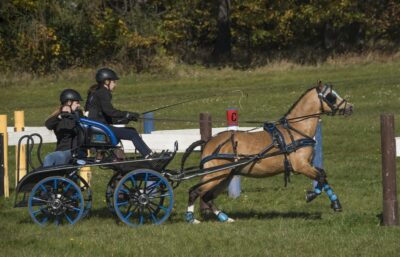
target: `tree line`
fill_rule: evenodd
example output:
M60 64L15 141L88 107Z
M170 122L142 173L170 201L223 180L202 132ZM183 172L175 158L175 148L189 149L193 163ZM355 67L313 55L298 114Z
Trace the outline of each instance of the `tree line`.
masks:
M360 53L371 50L386 51L398 51L400 36L400 2L395 0L184 0L1 0L0 5L0 69L4 71L21 71L42 74L75 67L97 67L103 65L118 65L124 70L139 72L154 69L162 65L165 58L172 58L182 63L209 65L231 65L237 67L246 67L265 64L270 61L283 58L302 63L321 61L332 55L351 53Z

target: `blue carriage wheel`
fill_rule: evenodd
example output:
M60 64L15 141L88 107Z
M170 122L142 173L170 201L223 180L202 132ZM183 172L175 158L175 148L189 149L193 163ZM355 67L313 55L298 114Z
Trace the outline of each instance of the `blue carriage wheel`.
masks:
M36 184L30 193L28 203L30 215L34 222L42 226L51 223L58 225L66 223L67 224L75 224L83 215L85 207L82 193L78 185L76 185L71 179L55 176L43 179Z
M147 169L138 169L126 174L118 183L114 191L113 203L114 203L115 212L119 219L130 226L139 226L143 224L161 224L168 218L172 211L173 205L173 192L172 188L166 179L159 173L155 171Z

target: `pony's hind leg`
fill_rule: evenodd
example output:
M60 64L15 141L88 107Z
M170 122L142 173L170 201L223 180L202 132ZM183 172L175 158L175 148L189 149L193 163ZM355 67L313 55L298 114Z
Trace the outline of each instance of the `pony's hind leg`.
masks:
M200 222L199 220L195 219L194 212L194 208L196 199L199 197L200 193L200 189L201 183L194 186L189 189L189 194L188 205L187 210L185 214L185 218L186 222L193 224L199 224Z
M229 182L232 178L232 176L228 176L227 178L223 180L214 187L212 188L203 195L202 198L203 201L208 204L214 214L215 214L219 221L224 222L234 222L234 219L230 218L227 214L223 212L215 205L213 201L220 193L225 190Z
M216 198L219 193L223 191L224 188L226 188L228 178L230 178L229 171L222 171L203 177L202 181L194 186L189 190L189 197L187 211L185 214L185 219L188 223L197 224L201 222L196 219L194 214L195 202L200 195L204 203L206 203L217 217L222 221L234 221L218 209L212 201Z

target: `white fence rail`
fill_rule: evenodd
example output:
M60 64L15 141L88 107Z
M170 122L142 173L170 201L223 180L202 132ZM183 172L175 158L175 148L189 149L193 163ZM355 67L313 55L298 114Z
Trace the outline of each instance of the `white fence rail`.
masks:
M179 142L178 143L178 152L184 152L187 147L195 141L200 139L200 129L185 129L181 130L168 130L154 131L150 134L143 134L141 135L144 140L153 151L157 151L166 150L173 151L175 141ZM8 146L17 145L19 140L22 136L27 135L34 133L37 133L41 135L43 139L43 143L56 143L56 137L53 132L44 127L25 127L25 131L21 132L14 132L14 127L8 127ZM131 141L126 140L122 140L123 147L126 152L131 152L135 151L135 147L133 145ZM213 128L212 133L213 135L223 131L227 131L227 128ZM253 128L242 127L241 130L248 130ZM257 130L261 130L261 128Z

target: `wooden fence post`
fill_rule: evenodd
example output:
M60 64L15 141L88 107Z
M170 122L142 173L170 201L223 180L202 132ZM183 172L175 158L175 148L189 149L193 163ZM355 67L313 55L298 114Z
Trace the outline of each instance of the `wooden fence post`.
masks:
M382 163L382 174L383 196L383 225L388 226L393 226L399 224L398 219L398 205L397 198L396 175L396 151L394 129L394 114L381 114L381 141Z
M206 141L210 139L212 135L212 126L211 115L208 113L200 113L200 121L199 119L200 125L200 131L201 139ZM200 198L200 211L202 215L208 215L212 213L212 211L210 207Z
M3 134L3 139L4 167L4 195L7 199L9 196L9 186L8 167L8 142L7 123L7 116L5 115L0 115L0 133Z
M212 135L212 126L211 115L208 113L200 113L200 131L201 139L206 141L210 139Z
M4 194L4 147L3 134L0 133L0 196L3 196Z
M16 185L20 182L16 179L20 179L26 175L26 158L25 145L21 145L21 148L19 154L18 152L18 148L16 145L15 150L15 163L16 171L15 175ZM24 119L24 111L15 111L14 114L14 132L21 132L25 130ZM20 159L20 163L19 170L17 170L17 164L19 157ZM18 173L19 171L19 175L18 177Z

